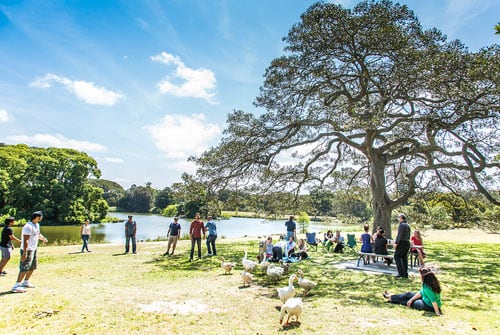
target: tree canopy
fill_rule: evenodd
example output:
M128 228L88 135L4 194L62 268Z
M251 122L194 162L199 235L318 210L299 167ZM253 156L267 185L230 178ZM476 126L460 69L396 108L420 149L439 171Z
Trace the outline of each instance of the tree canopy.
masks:
M255 105L266 110L258 116L242 111L235 111L228 116L227 126L220 144L196 159L199 166L198 175L214 189L229 188L246 183L264 190L285 189L297 194L305 187L329 188L332 184L345 190L354 185L370 188L375 227L379 224L390 233L391 211L405 204L417 191L437 188L456 189L476 189L490 201L499 205L498 195L488 191L498 185L492 176L498 175L500 164L493 156L499 153L500 65L500 46L489 46L472 53L459 40L448 41L445 35L436 29L424 30L413 12L406 6L386 1L364 1L350 10L331 3L316 3L305 12L284 39L286 44L284 55L273 60L265 73L265 78ZM353 171L343 183L334 183L340 171L347 168Z
M86 217L96 221L104 218L107 212L108 205L104 199L102 189L91 184L88 178L98 178L100 174L96 161L85 153L70 149L50 148L34 148L23 145L0 145L0 213L15 212L20 217L29 217L34 210L42 210L46 219L50 221L65 223L81 223Z

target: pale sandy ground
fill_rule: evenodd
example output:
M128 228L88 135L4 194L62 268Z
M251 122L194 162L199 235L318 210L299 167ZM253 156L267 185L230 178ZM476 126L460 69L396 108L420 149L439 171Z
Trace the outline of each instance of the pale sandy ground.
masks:
M473 229L456 229L452 230L429 230L423 231L425 241L440 242L446 242L469 243L496 243L500 244L500 234L496 233L489 233L481 230Z

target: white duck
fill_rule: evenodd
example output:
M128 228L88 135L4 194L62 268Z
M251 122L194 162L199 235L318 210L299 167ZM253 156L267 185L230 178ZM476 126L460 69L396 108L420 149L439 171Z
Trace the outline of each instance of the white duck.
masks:
M259 265L264 273L265 272L266 272L269 265L269 263L266 259L265 254L265 252L262 257L262 261L259 264Z
M277 267L273 264L269 264L268 268L266 273L271 279L276 281L280 279L280 278L283 274L283 268L279 267Z
M245 271L241 272L241 277L243 282L243 286L248 286L250 285L252 280L253 280L253 275L250 273Z
M288 286L277 289L278 295L282 303L284 303L289 299L294 297L295 293L295 289L293 284L293 280L294 281L298 279L297 275L293 274L289 276L288 285Z
M298 276L298 283L300 287L304 289L304 296L308 294L308 292L316 286L317 286L317 283L307 279L304 279L304 274L302 270L298 270L297 272Z
M281 326L285 313L288 314L287 320L284 325L288 325L289 320L292 315L296 316L296 322L298 322L298 319L302 312L303 308L303 306L301 298L289 298L281 307L280 312L280 316L279 321Z
M235 266L235 263L233 262L225 262L224 258L223 257L219 257L219 260L221 260L221 268L226 272L223 274L230 274L232 270Z
M255 267L258 263L254 261L250 260L247 259L247 250L245 250L245 255L243 259L242 258L242 263L244 270L248 272L252 272Z

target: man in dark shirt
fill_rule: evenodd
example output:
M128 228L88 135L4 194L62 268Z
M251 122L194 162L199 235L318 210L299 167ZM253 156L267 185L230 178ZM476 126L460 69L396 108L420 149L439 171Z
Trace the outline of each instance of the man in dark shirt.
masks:
M406 216L403 214L399 214L398 218L399 222L398 231L394 246L395 246L394 260L396 264L398 272L397 278L408 278L408 254L410 247L410 241L411 229L406 220Z
M205 232L204 225L203 221L200 220L200 214L196 212L195 216L195 220L191 222L190 228L189 232L191 240L191 246L190 257L189 261L193 261L195 243L197 244L198 258L199 259L201 259L201 236L203 233L203 238L205 238Z
M292 235L295 239L296 229L296 224L294 220L294 216L290 216L288 221L285 222L285 225L287 229L287 233L286 240L289 241L289 240Z
M180 219L177 217L175 217L173 222L169 225L169 228L167 234L168 239L167 250L163 255L164 256L169 255L170 248L172 245L172 251L171 255L173 255L176 247L176 244L180 236L181 226L178 221Z
M133 216L129 214L127 222L125 224L125 239L126 237L125 253L129 253L130 239L132 243L132 251L135 255L136 253L136 235L137 225L135 220L133 220Z

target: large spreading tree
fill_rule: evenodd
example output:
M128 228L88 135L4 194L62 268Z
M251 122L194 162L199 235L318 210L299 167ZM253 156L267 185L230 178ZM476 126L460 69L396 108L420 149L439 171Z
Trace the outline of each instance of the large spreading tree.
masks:
M340 184L335 179L345 171L352 171L340 186L346 190L352 185L365 186L371 190L374 224L383 226L390 233L391 212L404 204L420 189L443 188L450 190L475 189L496 205L500 204L497 194L491 193L500 168L500 162L494 156L499 153L500 95L500 47L496 44L471 53L459 40L448 41L445 35L436 29L424 30L409 7L386 1L365 1L350 9L330 3L315 3L301 17L301 21L293 26L284 40L286 44L284 55L273 60L265 73L265 80L254 105L265 109L259 116L237 110L228 116L228 124L221 143L198 158L199 174L214 189L228 188L246 182L267 190L279 188L296 192L308 186L325 187Z

